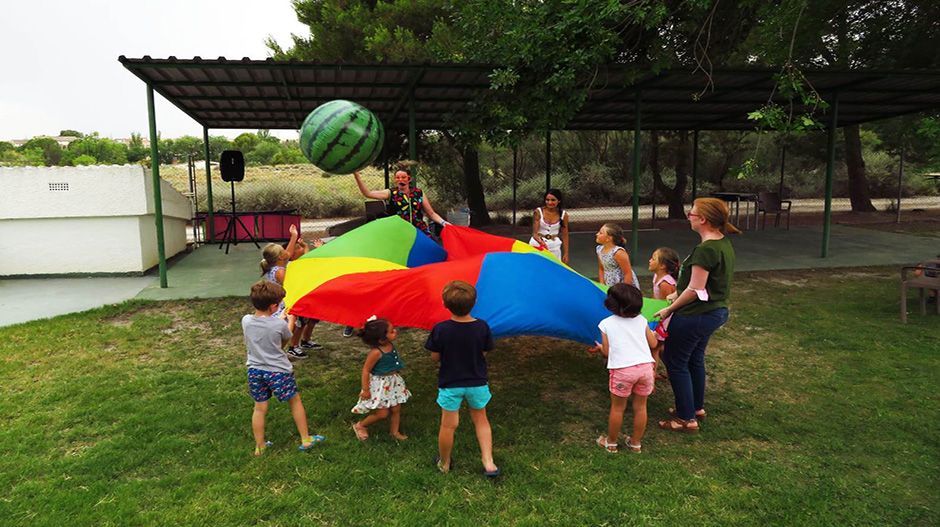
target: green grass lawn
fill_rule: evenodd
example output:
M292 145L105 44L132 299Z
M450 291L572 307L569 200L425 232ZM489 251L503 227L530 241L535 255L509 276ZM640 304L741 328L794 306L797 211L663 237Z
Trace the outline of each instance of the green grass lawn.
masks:
M0 524L65 526L234 525L873 525L939 525L940 424L940 317L913 313L907 326L899 324L897 270L890 268L738 274L731 319L709 345L708 420L698 436L674 434L654 428L671 404L671 390L663 383L650 398L650 422L642 454L609 455L592 442L605 428L609 402L603 361L572 342L528 337L500 340L490 358L495 456L505 475L493 482L482 477L473 429L466 414L457 433L453 472L442 476L432 468L439 422L434 365L422 350L425 331L404 330L398 345L408 365L403 375L414 395L403 411L404 443L391 439L383 422L371 428L372 438L361 444L350 429L365 348L354 339L342 339L339 326L322 324L314 334L327 348L295 368L312 431L328 438L311 453L301 453L287 405L273 403L268 416L268 438L276 443L267 456L254 459L240 317L250 309L245 299L129 303L0 329L0 363L3 379L0 401Z

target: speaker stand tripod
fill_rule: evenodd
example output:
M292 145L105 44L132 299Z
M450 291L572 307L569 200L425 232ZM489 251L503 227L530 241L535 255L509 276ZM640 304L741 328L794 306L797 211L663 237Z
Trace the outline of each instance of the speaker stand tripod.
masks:
M230 245L238 245L239 240L236 228L236 224L241 226L248 239L254 244L256 248L261 249L253 234L253 229L248 229L241 219L236 213L235 206L235 199L234 182L230 182L231 188L231 209L230 218L226 228L221 237L219 248L225 247L225 254L228 254Z

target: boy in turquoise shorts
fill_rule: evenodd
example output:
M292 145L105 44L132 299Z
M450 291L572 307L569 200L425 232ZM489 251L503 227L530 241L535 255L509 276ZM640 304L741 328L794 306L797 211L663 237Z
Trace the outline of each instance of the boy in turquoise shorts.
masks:
M491 397L487 382L487 372L486 353L495 349L495 343L488 324L483 320L474 318L469 314L476 302L476 290L471 284L461 281L452 281L445 286L442 293L443 303L452 314L451 319L438 323L431 331L424 347L431 352L431 359L440 363L438 379L439 394L437 400L442 409L442 419L439 434L439 456L433 460L439 472L449 472L455 431L459 423L459 410L463 401L467 400L471 419L475 427L485 476L492 477L500 475L501 471L494 462L492 452L492 434L485 408Z

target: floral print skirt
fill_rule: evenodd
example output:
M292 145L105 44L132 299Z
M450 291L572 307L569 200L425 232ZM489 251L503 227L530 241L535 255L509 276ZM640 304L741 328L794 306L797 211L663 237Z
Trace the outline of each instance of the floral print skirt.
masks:
M403 379L400 374L396 373L385 375L370 375L370 388L371 398L360 400L350 411L355 414L365 414L378 409L384 409L404 403L411 397L411 393L407 388Z

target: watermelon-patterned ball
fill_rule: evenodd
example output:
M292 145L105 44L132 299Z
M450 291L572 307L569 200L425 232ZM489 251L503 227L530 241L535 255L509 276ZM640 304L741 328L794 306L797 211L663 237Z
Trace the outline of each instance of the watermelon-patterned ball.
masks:
M306 117L300 131L300 144L302 152L309 161L325 172L336 174L347 174L358 171L372 163L381 150L384 142L384 130L381 123L369 110L358 104L344 100L335 100L319 106Z

